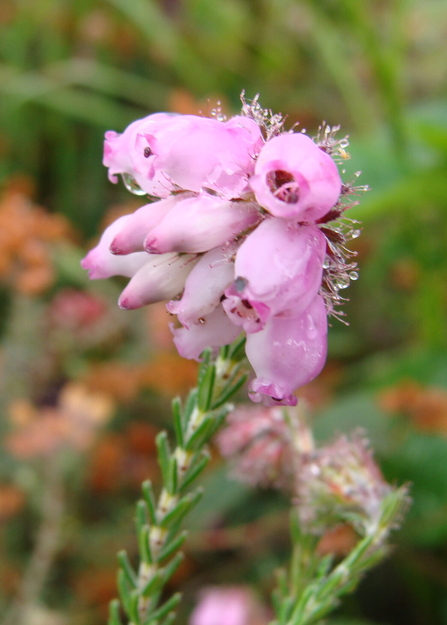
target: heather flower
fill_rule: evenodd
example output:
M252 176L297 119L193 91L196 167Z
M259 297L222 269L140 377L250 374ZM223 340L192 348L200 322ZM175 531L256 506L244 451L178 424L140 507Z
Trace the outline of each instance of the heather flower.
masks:
M114 183L118 182L117 174L121 174L127 186L134 191L145 193L158 197L167 197L173 188L173 184L163 172L149 178L141 175L135 170L132 159L139 131L144 131L148 133L155 133L173 118L173 115L165 113L157 113L136 121L129 125L122 134L111 131L107 131L105 135L103 164L108 168L109 180Z
M322 150L307 136L301 133L285 133L273 138L264 145L256 161L255 175L250 178L250 184L260 205L271 214L277 217L298 219L302 221L314 221L324 216L338 201L341 190L341 181L336 164L329 155Z
M325 237L315 225L303 225L278 219L266 219L241 245L235 258L235 271L236 279L225 292L226 299L223 303L224 309L235 324L240 325L249 333L261 330L271 316L292 317L300 316L316 296L321 286L326 244Z
M97 246L81 262L92 279L120 275L131 279L119 298L120 307L130 309L167 300L167 310L178 318L171 326L178 352L184 357L198 359L206 348L216 349L233 341L242 331L247 335L246 354L255 374L250 386L250 398L270 404L296 405L295 390L318 375L326 358L327 316L342 299L337 292L354 278L355 263L347 262L345 244L350 237L348 221L333 223L348 206L343 198L354 187L342 185L333 155L341 154L341 148L328 127L315 141L301 133L283 131L283 118L261 109L256 99L250 104L243 99L242 114L226 120L220 115L210 118L188 115L155 114L133 123L121 134L106 132L104 159L112 182L120 172L128 189L139 195L148 194L154 200L108 226Z
M272 317L261 332L247 334L246 355L257 376L250 384L250 398L257 403L262 400L267 404L276 403L293 406L298 402L293 391L306 384L318 375L325 363L327 347L327 314L323 299L318 295L300 317L292 318Z
M137 173L151 179L155 176L162 174L180 188L198 192L204 188L213 190L228 199L238 196L247 189L247 174L252 173L254 162L253 158L262 144L261 132L256 123L248 119L236 117L227 122L190 115L174 116L157 131L147 133L144 127L140 129L132 155L132 160Z
M190 115L172 115L162 113L149 116L130 125L122 135L111 132L106 133L104 163L109 169L109 176L114 183L118 172L131 177L144 192L157 197L166 197L175 189L184 189L199 192L204 188L218 192L221 196L230 199L238 196L246 190L248 174L253 172L254 158L263 143L260 130L255 121L242 117L235 117L227 122Z

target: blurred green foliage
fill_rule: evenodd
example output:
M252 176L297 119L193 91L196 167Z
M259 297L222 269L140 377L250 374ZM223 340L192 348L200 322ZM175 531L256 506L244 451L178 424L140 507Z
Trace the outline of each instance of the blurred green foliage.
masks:
M57 403L63 385L89 379L91 371L112 361L122 367L109 384L132 378L135 392L117 394L114 420L97 432L94 446L50 456L65 485L65 509L60 542L40 595L47 608L39 622L94 625L105 621L104 605L114 594L115 551L125 546L132 553L132 503L145 472L153 472L153 431L167 421L168 399L144 368L144 362L165 366L144 314L114 311L118 285L89 285L78 264L81 242L96 235L106 209L129 200L125 189L111 185L101 164L103 131L121 130L132 120L158 110L207 113L220 100L226 112L237 112L242 88L250 98L260 91L262 105L289 114L290 125L299 121L312 135L323 119L350 134L352 160L346 163L346 178L362 170L360 182L373 188L350 213L363 222L364 233L356 242L361 279L351 286L345 309L350 326L334 321L330 333L330 357L323 375L305 392L315 412L315 432L320 439L361 427L367 429L388 480L412 483L413 505L397 541L395 554L347 603L334 625L447 625L447 293L447 101L444 45L447 28L447 6L440 0L228 0L0 0L0 187L7 189L23 176L35 201L69 220L78 234L51 245L52 285L36 294L15 291L15 274L3 274L0 297L2 344L2 407L7 415L13 401L24 400L39 408ZM208 490L198 510L186 564L176 580L187 596L185 610L189 610L200 585L212 583L254 583L267 598L272 586L272 570L288 557L284 511L287 505L277 494L253 492L231 481L217 460L206 477ZM0 498L4 512L2 518L1 606L5 608L17 589L35 539L46 493L45 457L17 458L7 446L9 424L1 425L6 438L0 462ZM93 340L68 339L69 328L48 331L48 315L57 295L66 288L101 298L106 313ZM20 490L5 499L6 485ZM245 539L250 528L256 530L253 541Z

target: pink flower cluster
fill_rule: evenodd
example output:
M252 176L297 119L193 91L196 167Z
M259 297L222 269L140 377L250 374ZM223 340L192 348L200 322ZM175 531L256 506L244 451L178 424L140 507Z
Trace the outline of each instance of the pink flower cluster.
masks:
M242 114L226 119L158 113L132 123L122 134L106 132L104 162L113 183L121 173L127 187L138 195L150 195L150 201L133 213L120 218L107 228L98 244L81 262L92 279L121 275L131 279L119 298L119 306L128 310L164 300L168 310L180 323L171 329L180 355L197 360L205 348L215 348L231 343L242 331L246 333L246 354L256 374L249 387L252 400L266 403L296 405L295 389L313 379L320 371L326 359L327 315L342 283L335 281L355 265L345 263L340 252L340 230L329 223L344 211L340 198L346 191L332 156L339 146L329 131L319 143L302 133L284 131L282 119L261 109L255 99L250 106L243 100Z

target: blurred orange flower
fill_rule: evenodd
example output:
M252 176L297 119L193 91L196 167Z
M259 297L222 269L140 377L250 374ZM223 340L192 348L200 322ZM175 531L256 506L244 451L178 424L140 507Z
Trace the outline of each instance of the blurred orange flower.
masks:
M28 295L36 295L48 289L54 283L54 271L51 259L51 243L72 237L73 233L67 220L61 215L49 214L42 208L33 204L29 197L13 188L6 191L0 201L0 279L19 292Z
M24 493L17 486L8 484L0 485L0 521L6 520L16 515L23 507L25 500Z
M447 434L447 390L439 387L425 387L414 380L406 380L382 392L379 396L379 403L382 409L386 412L408 415L415 426L422 430L432 431Z
M47 455L68 447L81 451L88 447L93 440L96 430L110 418L114 407L109 395L89 392L84 385L69 383L61 391L57 407L48 407L38 408L26 399L20 399L13 402L9 405L8 412L10 421L14 429L6 438L5 445L9 452L19 458L27 458Z
M161 351L148 363L134 364L124 363L117 361L94 365L84 378L84 384L93 391L106 392L118 401L127 402L135 398L143 388L152 388L159 392L168 395L183 393L195 385L197 373L197 362L186 360L174 353L168 353Z

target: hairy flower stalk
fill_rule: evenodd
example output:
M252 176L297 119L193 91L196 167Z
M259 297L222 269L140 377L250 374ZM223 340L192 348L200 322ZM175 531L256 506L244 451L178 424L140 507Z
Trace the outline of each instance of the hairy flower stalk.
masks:
M342 181L337 164L347 159L347 139L336 140L336 129L323 124L315 138L295 130L285 131L283 117L260 107L257 96L249 103L242 94L242 113L227 120L218 109L212 118L160 113L133 122L123 133L106 132L103 161L113 183L119 174L130 192L149 199L140 209L113 222L81 263L93 280L118 275L130 278L118 301L121 309L129 310L164 301L168 312L177 319L170 325L179 354L202 362L197 387L190 392L183 406L179 398L173 401L175 445L172 449L165 431L156 437L163 487L156 498L149 482L143 484L143 499L137 504L138 568L135 572L124 552L120 553L119 600L111 603L109 625L121 625L121 607L131 625L170 625L179 594L160 604L163 589L182 559L179 550L187 534L181 531L181 522L200 497L202 491L187 492L208 462L207 444L234 406L228 402L249 377L249 398L265 407L235 412L218 441L225 456L233 456L235 471L251 483L282 488L292 495L292 562L289 574L282 574L275 598L276 625L309 625L320 620L386 551L386 540L406 499L406 491L387 486L361 438L343 438L331 445L316 450L310 431L296 414L280 407L297 405L296 390L317 376L324 365L327 351L328 316L343 317L341 291L358 277L348 242L360 234L357 223L345 217L345 211L357 203L350 198L367 189ZM358 534L358 543L340 564L318 555L317 540L333 523L349 523Z

